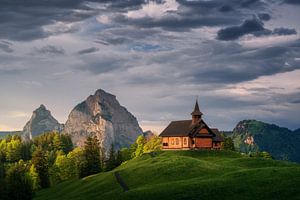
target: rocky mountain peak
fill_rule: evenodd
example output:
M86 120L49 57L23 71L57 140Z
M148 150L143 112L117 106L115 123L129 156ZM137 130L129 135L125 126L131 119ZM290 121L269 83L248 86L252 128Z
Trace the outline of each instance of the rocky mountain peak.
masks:
M23 139L27 140L31 139L35 136L36 136L45 132L54 131L61 131L63 125L62 125L52 116L50 111L42 104L35 110L34 110L30 120L27 122L23 129L22 135Z
M71 135L73 140L74 144L78 146L82 146L87 136L91 134L95 134L99 138L101 146L108 150L113 142L116 148L120 148L125 146L129 146L132 142L133 143L138 135L142 134L142 130L139 125L136 119L125 107L121 106L117 99L115 95L109 93L99 88L94 94L89 96L86 100L76 106L71 112L65 125L64 132Z

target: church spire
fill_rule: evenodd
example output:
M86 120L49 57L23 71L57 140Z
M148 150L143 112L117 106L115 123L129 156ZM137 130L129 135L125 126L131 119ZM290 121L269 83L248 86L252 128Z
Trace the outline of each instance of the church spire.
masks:
M198 103L198 97L197 97L194 109L192 113L191 112L192 118L192 124L194 124L198 123L201 119L201 116L204 114L200 111Z
M192 113L190 114L194 116L195 115L200 115L204 114L200 111L198 103L198 99L197 97L194 109Z

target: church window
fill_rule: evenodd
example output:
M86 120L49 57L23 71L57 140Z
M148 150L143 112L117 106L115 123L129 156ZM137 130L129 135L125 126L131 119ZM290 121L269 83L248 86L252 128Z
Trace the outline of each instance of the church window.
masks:
M187 145L187 139L185 137L183 141L184 145Z
M171 141L171 145L174 145L174 139L172 137Z
M179 140L180 139L176 138L176 145L179 145Z

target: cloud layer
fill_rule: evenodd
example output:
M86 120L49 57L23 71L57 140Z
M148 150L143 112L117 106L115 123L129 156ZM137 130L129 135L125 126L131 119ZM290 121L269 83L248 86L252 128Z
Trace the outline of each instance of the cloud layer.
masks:
M300 127L296 119L300 117L296 110L300 108L299 101L300 97L299 88L293 86L299 85L298 77L300 65L300 42L299 35L300 25L296 20L298 6L296 1L285 0L280 2L255 0L157 0L153 1L135 0L118 1L108 0L53 0L49 1L31 0L27 1L7 0L0 0L0 92L6 95L0 101L0 124L16 129L22 128L33 109L42 103L47 105L61 122L65 121L68 113L75 105L97 89L102 88L116 94L121 103L136 115L142 126L160 130L171 120L188 118L196 96L200 96L200 103L208 123L221 129L231 130L237 121L247 118L255 118L295 128ZM8 113L17 112L28 114L17 117ZM294 15L286 15L279 11L290 12Z

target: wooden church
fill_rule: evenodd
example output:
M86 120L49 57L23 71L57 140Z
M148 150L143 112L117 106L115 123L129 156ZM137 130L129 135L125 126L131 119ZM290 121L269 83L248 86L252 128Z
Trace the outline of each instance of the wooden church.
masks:
M162 132L159 136L162 137L163 148L164 150L193 149L221 149L222 144L223 140L217 128L211 128L203 121L202 117L203 113L199 110L198 101L196 100L195 106L193 111L191 114L193 119L191 120L172 121Z

